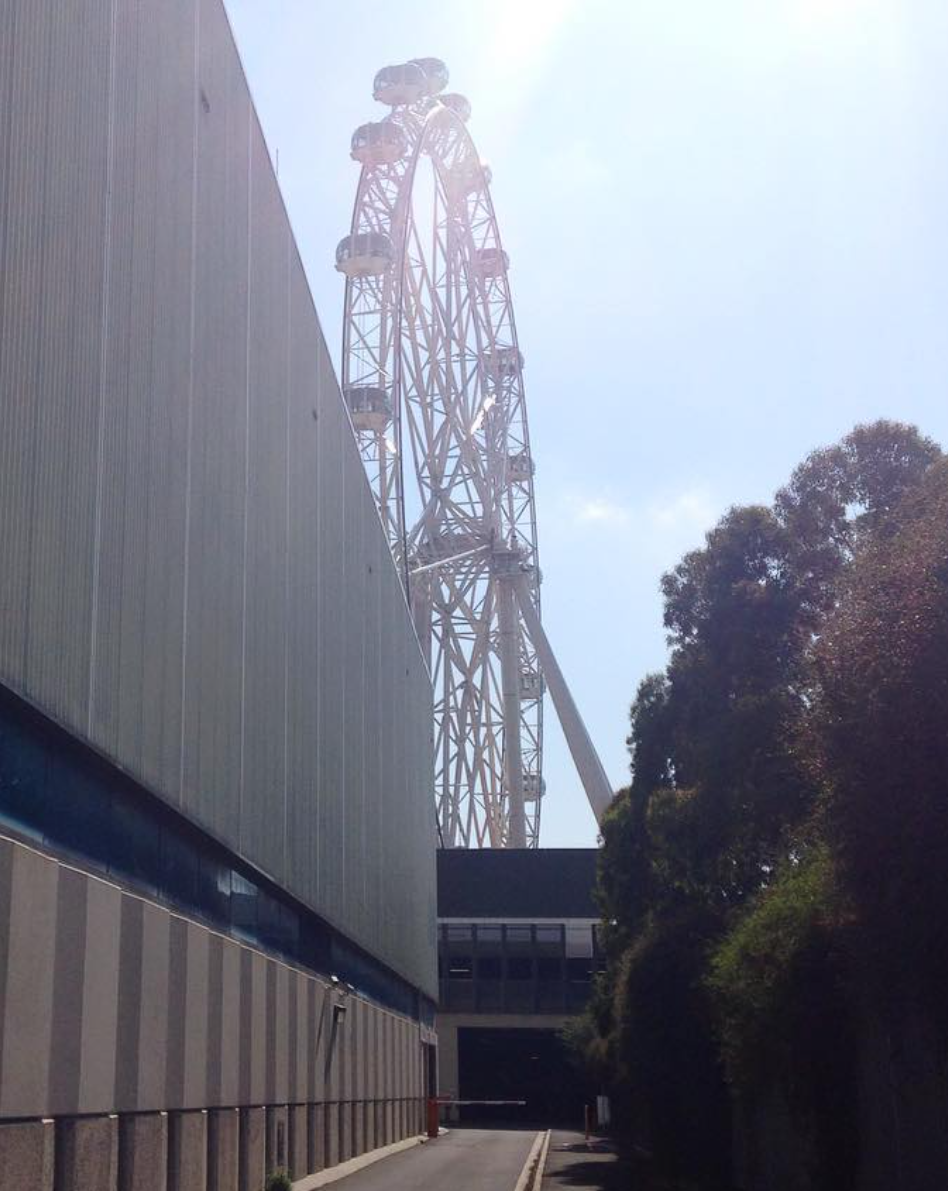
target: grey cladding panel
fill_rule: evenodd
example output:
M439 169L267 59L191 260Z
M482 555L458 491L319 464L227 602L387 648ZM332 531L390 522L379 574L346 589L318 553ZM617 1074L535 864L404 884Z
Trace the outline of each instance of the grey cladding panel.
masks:
M318 839L319 902L334 920L338 920L343 907L344 857L338 825L343 821L345 772L344 735L345 686L352 678L346 674L344 663L345 561L345 511L342 443L345 427L341 409L332 402L322 401L319 409L318 494L319 513L318 532L321 560L317 601L318 629L320 644L318 679L319 730L318 769L319 798Z
M265 145L254 120L251 130L251 241L249 315L249 447L244 665L244 726L241 795L241 849L253 849L259 862L269 871L282 873L286 788L287 540L287 423L289 343L289 237Z
M247 352L249 241L249 141L251 110L236 53L226 43L228 32L219 0L201 0L197 78L197 219L199 249L194 260L194 323L195 327L190 474L188 637L184 716L184 799L191 812L227 839L236 839L239 832L247 484L248 373Z
M37 414L31 396L35 383L40 326L36 313L42 298L42 254L41 197L44 188L45 160L34 148L45 128L45 96L49 78L49 65L41 28L49 13L36 4L32 22L22 3L4 6L0 13L0 102L12 118L0 119L0 324L4 329L0 358L0 396L3 402L2 437L0 441L0 500L4 511L0 529L0 548L4 565L0 566L0 672L6 681L24 680L28 618L24 613L29 597L31 544L34 500L33 464Z
M429 693L401 590L385 543L220 0L8 0L0 16L0 679L72 728L415 983L435 991L425 908L431 901Z
M287 831L296 844L290 851L289 881L313 902L317 896L319 788L317 762L319 720L319 691L317 681L320 654L317 632L320 552L312 548L318 532L318 415L323 348L321 338L311 335L313 309L303 270L294 251L291 261L290 282L290 393L288 427L289 518L288 523L288 622L290 629L288 656L288 699L293 712L288 721L287 784Z
M365 517L371 511L362 498L363 479L361 465L354 466L348 459L344 472L346 519L345 558L345 588L348 603L343 628L344 667L346 676L344 708L344 745L345 799L343 809L344 890L349 914L358 919L364 933L368 924L362 887L366 817L364 773L365 726L364 721L365 682L364 663L366 606L369 578L365 547Z

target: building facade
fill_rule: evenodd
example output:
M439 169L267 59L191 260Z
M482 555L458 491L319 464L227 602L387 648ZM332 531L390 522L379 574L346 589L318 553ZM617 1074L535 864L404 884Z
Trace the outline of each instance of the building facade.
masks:
M5 1180L66 1191L95 1187L253 1191L276 1163L300 1176L417 1130L429 1078L437 990L430 683L366 480L221 1L11 0L0 17L0 1162Z
M532 1121L570 1120L581 1125L583 1097L595 1094L572 1069L558 1034L570 1018L585 1007L602 960L597 940L599 917L594 899L597 851L593 848L489 851L446 850L438 853L439 989L438 1025L441 1097L460 1103L447 1109L450 1118L519 1118Z

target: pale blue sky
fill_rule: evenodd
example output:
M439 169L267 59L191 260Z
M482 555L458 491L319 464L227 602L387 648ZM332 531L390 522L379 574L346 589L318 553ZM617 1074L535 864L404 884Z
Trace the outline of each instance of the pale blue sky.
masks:
M331 263L336 243L347 230L358 173L347 148L354 127L385 112L370 96L376 68L417 56L441 56L473 108L471 130L494 175L493 193L511 269L535 455L545 623L612 782L625 784L627 708L640 678L665 660L658 578L733 503L766 501L808 450L841 437L854 423L884 416L909 420L948 445L948 3L885 0L398 0L226 0L271 153L279 153L280 180L326 334L338 360L343 286ZM549 705L543 845L592 845L595 827Z

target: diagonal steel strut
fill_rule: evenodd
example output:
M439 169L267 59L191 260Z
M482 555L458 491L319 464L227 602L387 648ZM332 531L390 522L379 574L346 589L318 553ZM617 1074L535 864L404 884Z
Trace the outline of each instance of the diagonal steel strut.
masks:
M515 581L514 590L526 629L535 649L572 757L597 822L600 823L613 798L613 793L604 769L564 678L532 601L525 576L520 576Z

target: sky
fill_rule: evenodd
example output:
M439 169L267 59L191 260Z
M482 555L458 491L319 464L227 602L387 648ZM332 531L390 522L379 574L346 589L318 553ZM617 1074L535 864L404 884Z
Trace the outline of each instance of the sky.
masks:
M767 502L805 454L880 416L909 421L948 446L948 6L943 0L471 0L225 0L326 335L339 365L343 284L333 267L334 247L348 229L359 169L347 154L354 127L386 113L370 94L376 69L422 55L442 58L473 109L470 131L493 172L492 192L505 248L522 351L536 477L544 624L613 785L628 783L627 712L640 678L666 661L659 579L734 504ZM542 846L592 846L597 830L548 700Z

